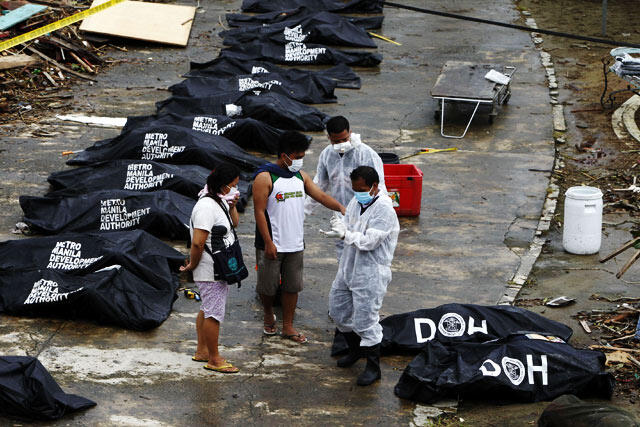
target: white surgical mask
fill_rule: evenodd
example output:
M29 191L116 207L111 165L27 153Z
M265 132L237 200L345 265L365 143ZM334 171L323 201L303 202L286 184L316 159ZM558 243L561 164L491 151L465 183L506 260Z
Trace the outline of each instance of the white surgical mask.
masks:
M301 170L301 169L303 165L303 159L292 159L287 155L285 154L287 157L292 163L288 168L291 172L295 173Z
M229 202L234 200L237 195L240 194L239 190L235 187L230 187L230 191L226 194L218 194L219 197Z
M354 192L354 196L359 203L364 206L365 206L371 202L374 197L374 196L370 194L371 190L363 192Z
M339 153L345 153L349 151L353 148L353 146L350 141L345 141L347 142L332 144L333 149Z

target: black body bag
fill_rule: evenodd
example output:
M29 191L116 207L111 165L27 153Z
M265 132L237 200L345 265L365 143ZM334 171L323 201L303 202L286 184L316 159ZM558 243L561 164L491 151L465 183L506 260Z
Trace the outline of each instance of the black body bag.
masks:
M287 21L287 22L299 20L299 19L313 16L317 13L323 13L322 11L318 12L302 6L297 8L285 10L281 10L254 15L230 13L225 15L226 20L230 27L258 28L265 24L268 25ZM377 29L381 28L385 16L373 16L365 17L347 16L341 15L341 17L346 19L350 22L359 27L366 29Z
M240 282L248 277L248 271L244 262L238 238L229 213L222 203L214 199L225 213L234 235L234 241L230 246L226 246L223 239L224 233L217 233L212 229L211 234L212 248L214 237L220 237L213 252L205 243L204 247L206 252L212 257L214 265L214 280L223 280L229 284L238 283L238 288L242 287Z
M190 71L183 76L186 77L216 77L235 76L241 74L261 74L276 73L294 79L302 77L321 82L325 81L330 82L335 82L336 87L350 89L359 89L361 86L361 80L358 76L351 68L344 64L339 64L331 68L316 71L304 70L296 68L282 68L270 62L253 60L254 61L248 61L231 58L217 57L216 59L202 63L190 62Z
M346 1L340 0L243 0L241 7L243 12L268 12L289 9L299 7L305 7L310 10L325 10L334 12L365 13L383 13L383 2L380 0L350 0Z

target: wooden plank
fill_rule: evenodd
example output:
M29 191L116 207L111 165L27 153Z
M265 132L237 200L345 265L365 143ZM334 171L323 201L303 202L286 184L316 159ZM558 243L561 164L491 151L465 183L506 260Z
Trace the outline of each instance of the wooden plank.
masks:
M500 71L504 68L502 66L491 64L477 64L469 62L457 61L447 61L443 67L431 91L431 97L464 98L487 101L493 101L495 94L496 83L490 81L484 78L485 74L492 69Z
M26 20L32 16L43 11L47 9L47 6L34 4L27 4L11 11L5 15L0 16L0 31L5 30L17 24Z
M22 67L27 66L32 66L37 64L41 62L40 59L26 54L17 54L19 55L3 56L0 57L0 70Z
M585 331L585 332L590 334L591 332L591 331L586 321L584 320L580 320L580 324Z
M134 1L126 1L87 18L81 23L80 30L88 32L181 46L187 45L196 9L195 7ZM102 3L108 0L94 0L92 7Z

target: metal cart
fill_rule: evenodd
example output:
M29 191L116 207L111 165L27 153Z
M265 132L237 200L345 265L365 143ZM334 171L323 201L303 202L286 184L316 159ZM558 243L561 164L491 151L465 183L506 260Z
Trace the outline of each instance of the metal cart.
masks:
M505 85L495 83L485 78L486 73L493 69L511 78L516 71L516 67L487 64L475 64L470 62L454 61L447 61L443 67L431 91L431 95L437 102L435 117L440 119L441 129L441 136L448 138L464 138L473 119L478 109L481 104L490 106L489 123L492 123L499 110L499 106L508 102L511 95L510 85L511 80ZM450 103L459 103L476 104L462 135L448 135L444 133L445 109L446 100Z
M626 53L631 54L636 54L640 53L640 49L636 48L631 48L621 47L610 50L611 58L602 58L604 81L604 88L600 100L601 105L603 108L607 108L607 103L609 108L613 108L615 104L615 95L626 92L630 92L633 94L640 95L640 73L636 75L622 75L617 73L615 67L611 65L617 56L621 56ZM608 95L608 99L605 100L608 88L608 73L613 73L628 83L625 89L611 91Z

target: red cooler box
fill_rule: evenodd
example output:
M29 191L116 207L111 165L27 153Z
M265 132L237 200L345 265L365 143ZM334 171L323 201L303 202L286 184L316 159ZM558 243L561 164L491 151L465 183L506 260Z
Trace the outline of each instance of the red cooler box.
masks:
M387 188L388 193L392 200L395 209L398 216L416 216L420 215L421 201L423 172L414 165L408 164L384 164L385 183Z

